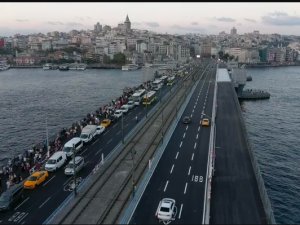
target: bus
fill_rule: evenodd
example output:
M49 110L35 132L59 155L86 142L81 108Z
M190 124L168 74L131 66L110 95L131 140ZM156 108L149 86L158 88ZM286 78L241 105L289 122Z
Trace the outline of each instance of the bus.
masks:
M172 86L175 80L175 76L170 76L172 77L169 77L167 81L167 85Z
M150 91L144 95L143 98L143 105L149 105L153 103L156 99L157 98L156 95L156 91Z
M163 81L161 79L157 79L153 81L152 84L152 88L154 91L158 91L161 87L162 89L163 83Z
M138 90L131 96L130 101L131 99L134 103L134 105L140 105L140 103L142 100L144 93L145 95L146 90L145 89L142 89Z

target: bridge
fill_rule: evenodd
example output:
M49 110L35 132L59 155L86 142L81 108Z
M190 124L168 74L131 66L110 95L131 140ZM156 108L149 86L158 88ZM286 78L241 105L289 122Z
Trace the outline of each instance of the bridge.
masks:
M164 88L159 92L158 103L148 108L138 107L124 118L125 137L120 136L121 122L117 122L112 129L85 148L82 154L88 162L77 187L77 194L72 190L71 179L65 180L62 171L58 171L49 181L47 192L39 190L29 198L35 198L38 203L30 204L30 200L23 202L10 213L0 219L2 223L80 224L119 223L158 223L155 213L160 200L166 196L176 200L176 212L170 221L162 221L166 223L200 223L204 224L213 223L275 223L272 210L256 160L252 152L248 139L237 96L229 75L226 69L219 68L216 62L209 61L193 65L193 71L181 79L173 86ZM208 127L201 126L200 121L204 118L209 118L211 123ZM182 124L183 116L190 116L193 121L189 124ZM143 119L137 124L134 119L136 115ZM47 210L42 208L46 206Z

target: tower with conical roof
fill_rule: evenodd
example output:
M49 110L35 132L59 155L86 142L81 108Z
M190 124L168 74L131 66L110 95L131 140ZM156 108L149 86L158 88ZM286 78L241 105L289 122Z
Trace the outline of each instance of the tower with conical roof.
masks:
M131 30L131 23L128 16L127 14L126 19L124 23L125 28L126 32L132 31Z

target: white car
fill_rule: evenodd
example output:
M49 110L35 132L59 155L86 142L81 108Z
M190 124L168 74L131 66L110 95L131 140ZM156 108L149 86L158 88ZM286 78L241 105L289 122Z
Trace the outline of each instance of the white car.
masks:
M133 109L135 106L134 101L129 101L128 100L127 105L129 109Z
M123 112L122 110L116 110L114 114L114 115L116 118L120 118L122 116Z
M175 203L176 203L174 199L168 198L163 198L159 203L157 210L155 215L159 220L166 221L174 220L176 216L177 210Z
M80 156L76 156L75 159L75 168L77 174L84 166L84 158ZM71 159L66 167L64 172L66 176L67 175L74 175L74 163L73 159Z
M129 109L128 105L122 105L119 110L121 110L125 115L129 110Z
M96 131L96 132L98 135L103 133L105 131L105 127L100 125L101 126L97 126Z

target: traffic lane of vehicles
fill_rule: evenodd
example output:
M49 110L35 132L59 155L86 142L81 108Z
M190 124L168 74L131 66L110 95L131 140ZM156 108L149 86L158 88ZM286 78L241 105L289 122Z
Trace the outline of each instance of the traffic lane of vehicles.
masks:
M185 149L179 149L182 148L182 143L177 141L184 137L183 136L187 126L181 123L178 123L176 128L160 161L154 173L149 182L138 206L135 211L131 220L131 223L142 223L158 223L154 216L155 212L157 208L157 204L163 197L169 197L174 198L176 194L176 189L173 194L171 193L167 196L163 193L168 189L169 182L168 178L170 178L175 168L174 162L180 157L180 152L187 150ZM196 98L200 89L202 82L199 82L199 86L195 91L190 101L181 118L182 119L184 115L191 112ZM191 122L190 126L197 126L198 123L192 124ZM183 138L187 139L192 138L188 135ZM175 188L180 184L175 184Z

